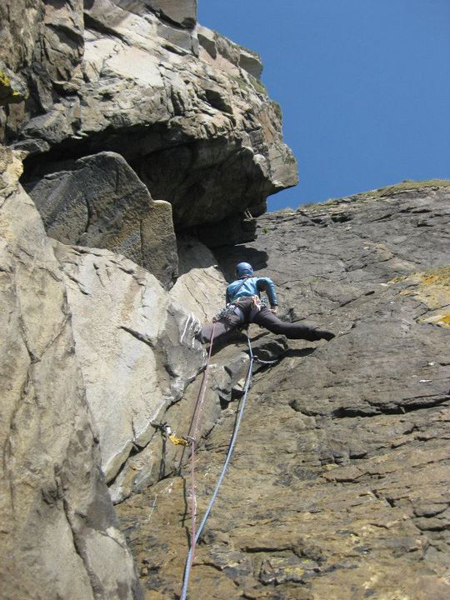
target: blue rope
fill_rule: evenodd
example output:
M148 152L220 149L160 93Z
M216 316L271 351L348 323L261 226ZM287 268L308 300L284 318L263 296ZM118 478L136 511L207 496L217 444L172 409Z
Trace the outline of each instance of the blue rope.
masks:
M202 532L213 506L222 483L231 458L237 437L246 403L251 381L254 359L250 338L247 335L250 357L250 362L246 378L244 389L244 393L239 412L235 425L225 461L218 479L213 493L198 530L195 539L196 544L199 540ZM191 544L186 563L183 582L183 587L181 596L181 600L186 600L187 590L190 576L192 551L193 545Z

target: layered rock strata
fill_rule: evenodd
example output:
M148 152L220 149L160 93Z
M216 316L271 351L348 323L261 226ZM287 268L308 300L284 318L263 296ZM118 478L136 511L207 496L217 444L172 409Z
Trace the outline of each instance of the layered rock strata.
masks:
M247 260L278 283L283 319L307 318L335 331L335 340L314 344L291 341L278 365L256 375L233 461L196 554L190 586L191 597L232 598L336 599L369 597L384 598L444 599L448 596L449 448L449 288L448 241L450 188L444 181L420 185L411 183L314 206L267 215L258 221L258 241L221 253L221 264L230 271L236 260ZM180 477L167 478L117 507L149 597L170 598L179 593L187 547L180 551L180 534L189 524L185 498L188 475ZM220 469L235 420L235 403L230 403L197 458L197 484L199 515L203 513ZM272 338L258 329L250 331L255 338Z
M233 231L247 209L254 215L264 212L268 195L296 183L296 163L289 148L282 141L280 108L268 96L259 79L262 68L259 57L216 33L196 25L196 2L101 0L77 1L56 4L39 1L31 12L24 1L11 3L6 4L13 23L10 31L2 31L6 42L5 69L19 78L29 97L28 101L6 107L2 115L2 139L30 152L24 178L43 177L43 160L47 174L63 158L79 158L107 150L121 153L148 187L152 196L172 203L175 226L177 230L228 221ZM19 35L21 11L27 15L28 36ZM12 42L11 31L23 42L16 46Z

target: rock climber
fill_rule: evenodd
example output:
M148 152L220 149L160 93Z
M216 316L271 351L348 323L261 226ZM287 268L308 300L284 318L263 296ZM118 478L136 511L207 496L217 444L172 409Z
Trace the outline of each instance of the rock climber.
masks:
M251 323L257 324L276 334L283 334L290 339L304 339L310 341L316 341L321 339L330 340L336 336L332 332L320 329L310 324L284 322L276 316L278 305L275 285L269 277L255 277L252 265L242 261L235 267L236 280L229 284L226 290L226 306L215 318L213 323L208 323L203 326L199 337L202 342L210 342L214 331L214 342L224 341L230 332L242 326ZM270 305L270 310L261 298L261 292L266 292Z

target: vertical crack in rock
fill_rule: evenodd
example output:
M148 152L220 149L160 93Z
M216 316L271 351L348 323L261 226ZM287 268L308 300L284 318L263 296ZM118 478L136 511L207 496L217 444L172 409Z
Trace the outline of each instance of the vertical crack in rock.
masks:
M63 499L62 503L65 516L68 525L71 532L73 547L76 553L79 557L82 563L91 586L92 594L93 598L102 598L102 587L96 575L89 566L85 553L83 551L81 540L72 519L67 501Z

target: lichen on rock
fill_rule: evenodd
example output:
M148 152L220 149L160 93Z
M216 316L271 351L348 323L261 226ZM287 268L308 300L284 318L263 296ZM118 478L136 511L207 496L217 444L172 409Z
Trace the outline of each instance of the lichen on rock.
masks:
M263 216L267 196L297 183L296 161L281 134L281 108L266 95L260 56L197 23L197 0L5 0L0 6L0 27L3 41L0 86L0 147L0 360L2 400L0 439L4 451L0 505L2 595L9 600L28 598L113 600L163 598L178 596L189 540L187 529L188 469L193 416L205 372L209 376L203 415L196 437L197 513L202 514L222 466L242 396L249 360L246 336L237 332L226 347L216 347L207 372L205 350L196 338L202 321L211 320L224 303L226 280L234 277L235 263L245 260L277 283L282 320L310 319L337 334L331 342L288 341L251 325L249 335L257 362L235 454L193 563L191 597L311 600L353 598L447 598L450 512L448 457L449 420L448 271L449 182L410 182Z

